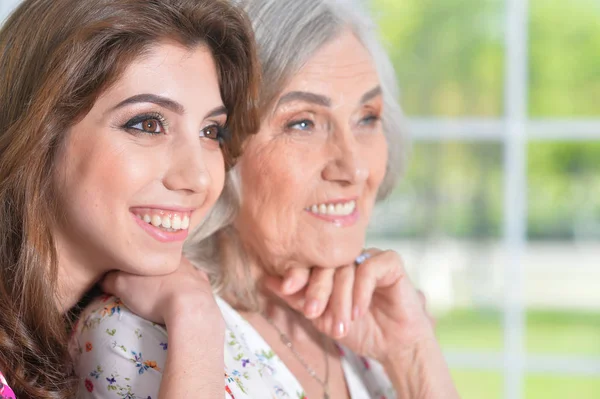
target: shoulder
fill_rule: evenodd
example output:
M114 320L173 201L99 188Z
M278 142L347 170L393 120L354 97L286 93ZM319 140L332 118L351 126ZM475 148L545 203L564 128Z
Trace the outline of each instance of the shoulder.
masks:
M84 337L96 340L113 340L117 338L123 339L130 335L139 340L143 338L145 334L166 341L167 332L163 326L153 323L138 316L130 311L123 303L120 299L113 296L104 295L92 301L83 311L74 326L72 334L72 342L77 341Z
M1 371L0 372L0 399L15 399L15 395L11 388L8 385Z
M104 397L103 393L112 393L142 397L154 396L158 389L167 356L167 334L165 329L132 313L119 299L111 296L103 296L91 302L82 313L74 328L70 343L70 352L73 358L76 372L80 376L84 390L92 397Z

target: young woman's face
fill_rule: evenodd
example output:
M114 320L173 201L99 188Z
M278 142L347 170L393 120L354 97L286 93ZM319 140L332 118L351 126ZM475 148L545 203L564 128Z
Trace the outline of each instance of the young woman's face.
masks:
M155 275L168 273L176 269L180 262L183 243L190 230L200 222L221 193L224 182L224 161L219 142L222 129L227 117L221 97L215 65L209 50L201 46L191 50L172 44L162 44L130 65L122 77L100 96L89 113L68 132L58 163L57 184L63 216L55 229L60 259L84 267L102 271L117 269L137 274Z

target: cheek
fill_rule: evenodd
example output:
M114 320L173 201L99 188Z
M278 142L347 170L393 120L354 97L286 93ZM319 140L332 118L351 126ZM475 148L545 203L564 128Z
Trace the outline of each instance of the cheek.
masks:
M221 151L213 151L205 157L206 170L210 177L210 184L207 190L207 197L202 207L194 213L191 223L192 229L200 224L218 200L223 190L225 182L225 163Z
M66 197L73 197L70 205L90 209L107 208L107 212L115 212L108 204L119 201L131 199L131 195L148 184L155 172L152 167L156 163L154 157L149 157L140 151L128 151L122 146L116 145L107 140L87 140L74 140L66 155L64 185Z
M221 194L225 183L225 163L223 155L219 148L215 150L202 150L201 156L203 160L206 172L209 176L209 180L207 188L207 199L206 201L211 207Z
M373 190L377 191L385 176L388 160L388 146L384 134L379 134L376 139L372 143L365 155L366 160L369 166L370 173L369 174L369 185Z
M308 156L302 156L288 147L272 151L251 154L245 153L244 163L240 165L241 169L243 205L253 209L255 213L287 214L297 208L304 209L306 198L306 193L310 192L311 178L314 174L310 169L311 161L307 162Z

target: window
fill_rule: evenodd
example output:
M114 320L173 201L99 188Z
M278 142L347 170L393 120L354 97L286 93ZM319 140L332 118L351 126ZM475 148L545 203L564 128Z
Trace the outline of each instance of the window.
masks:
M397 71L402 93L401 102L410 119L413 147L407 174L392 196L378 207L369 235L370 245L396 249L404 258L412 278L425 292L438 321L438 334L463 398L548 399L569 397L596 398L600 389L600 309L600 145L600 31L600 3L594 0L405 0L369 0Z

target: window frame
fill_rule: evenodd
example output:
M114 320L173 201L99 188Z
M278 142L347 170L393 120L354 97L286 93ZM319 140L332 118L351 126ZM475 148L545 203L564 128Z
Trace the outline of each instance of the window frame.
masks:
M525 347L526 319L524 300L524 286L525 280L523 259L527 236L527 146L532 141L577 141L600 140L600 119L588 118L555 119L551 118L528 118L528 79L529 47L528 24L529 0L505 0L505 5L504 114L502 118L409 118L411 141L492 141L500 144L504 147L503 174L503 245L508 257L504 272L503 331L503 351L493 352L460 350L444 351L450 367L462 370L497 371L504 375L504 399L521 399L525 392L524 381L527 373L551 373L584 377L589 376L600 376L600 357L528 354Z

